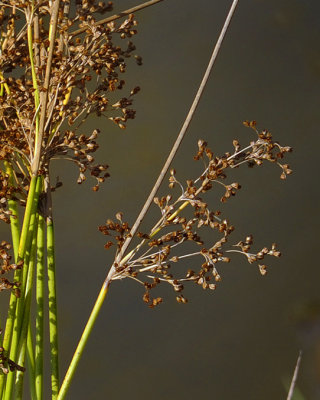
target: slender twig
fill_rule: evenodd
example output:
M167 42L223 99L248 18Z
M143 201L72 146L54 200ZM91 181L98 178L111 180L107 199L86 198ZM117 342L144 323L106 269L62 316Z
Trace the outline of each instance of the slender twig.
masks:
M152 0L147 2L146 2L132 8L126 10L114 15L101 20L95 23L94 26L97 26L111 22L120 18L127 15L132 14L140 10L160 2L164 0ZM84 27L70 33L71 36L75 36L80 34L86 31L87 27Z
M206 85L212 69L220 49L222 42L224 38L238 2L238 0L234 0L228 14L216 44L213 51L208 65L200 85L190 109L183 125L161 172L143 207L132 228L129 236L125 241L117 258L116 262L121 261L123 255L131 242L132 239L143 219L153 201L153 199L157 192L182 141L190 124ZM112 275L114 272L114 268L109 271Z
M291 382L287 398L287 400L291 400L293 396L294 390L298 376L300 365L302 356L302 352L300 349L299 354L299 356L298 356L295 368Z

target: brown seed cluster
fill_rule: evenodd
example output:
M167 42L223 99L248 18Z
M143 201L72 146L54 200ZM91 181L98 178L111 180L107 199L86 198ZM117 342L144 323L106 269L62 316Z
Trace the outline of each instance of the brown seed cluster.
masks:
M49 88L45 87L50 41L47 22L52 8L48 0L36 4L29 0L1 1L0 20L1 25L0 78L0 159L9 161L16 172L28 177L30 167L35 155L36 140L35 133L39 127L39 116L42 112L43 98L47 94L44 129L41 152L40 169L46 169L53 158L64 158L77 164L79 168L78 184L84 181L84 173L88 170L97 181L94 190L98 189L100 183L108 176L105 165L95 164L93 154L99 147L96 141L98 130L87 136L81 132L84 123L90 115L103 116L111 120L121 129L125 128L128 120L135 118L135 112L132 108L133 97L139 91L139 87L134 87L123 97L115 94L126 86L123 77L127 67L127 61L134 56L136 62L141 65L141 57L134 55L135 47L130 39L137 33L136 28L137 22L132 14L118 23L113 21L105 24L97 24L102 14L112 11L112 2L105 2L90 0L77 0L75 9L68 0L61 1L58 16L57 30L50 73ZM22 184L17 174L17 185Z
M196 180L187 180L185 185L179 182L174 169L170 170L169 185L171 189L177 186L181 188L181 194L176 200L169 194L160 198L156 197L154 201L160 210L162 216L148 234L137 234L141 241L135 248L116 265L113 280L129 277L143 285L145 290L142 300L152 308L161 303L163 297L152 297L150 292L161 283L167 283L173 288L178 303L186 303L187 299L182 293L187 282L192 282L204 289L215 290L217 285L222 280L217 264L229 263L231 253L239 253L245 256L250 264L256 263L261 275L265 275L268 267L260 262L267 256L279 257L281 255L274 243L269 250L266 246L256 253L250 251L254 240L250 234L245 240L228 247L229 236L233 232L234 228L227 219L222 218L220 210L211 210L203 198L204 194L213 188L223 187L226 191L220 200L223 204L241 188L238 182L225 183L228 169L237 167L245 163L249 165L261 165L265 161L276 163L282 170L281 179L291 172L289 166L280 162L286 152L290 152L291 148L282 146L272 140L272 135L267 131L257 132L255 122L244 123L255 130L257 138L242 149L238 141L233 141L234 153L226 153L220 157L215 156L204 140L198 140L198 151L194 159L198 160L202 159L205 163L204 171ZM123 222L121 217L118 224L108 220L106 225L99 227L100 231L106 235L113 236L113 241L107 241L106 249L116 242L118 254L125 239L131 233L128 224ZM201 258L203 263L196 262L197 268L184 270L175 265L193 257ZM199 234L200 228L206 228L215 231L209 236L219 238L208 244ZM191 218L181 214L189 204L193 209L193 214ZM116 237L111 231L117 232Z
M22 268L23 261L19 261L16 265L11 263L11 256L9 253L11 246L8 242L2 241L0 244L0 256L1 264L0 275L3 275L11 271L14 271ZM14 289L14 293L18 298L20 295L20 291L19 286L21 285L17 282L10 282L6 277L0 277L0 291L8 289Z
M13 361L8 357L8 353L1 345L0 350L0 370L2 374L7 374L11 371L25 371L25 368L19 365ZM2 334L2 332L0 329L0 334Z
M20 189L14 187L10 184L10 180L8 175L7 175L2 171L0 171L0 220L1 220L7 223L10 223L10 217L11 213L8 209L8 202L10 199L14 199L18 196Z

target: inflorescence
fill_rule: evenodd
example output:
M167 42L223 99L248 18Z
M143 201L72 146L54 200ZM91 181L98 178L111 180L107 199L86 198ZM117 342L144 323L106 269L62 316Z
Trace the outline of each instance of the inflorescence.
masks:
M245 121L244 125L253 129L257 137L245 147L241 147L237 140L233 141L234 153L226 153L221 157L216 157L203 139L198 141L198 152L193 159L205 161L205 168L201 175L195 180L187 180L185 185L178 181L175 169L170 170L169 185L171 189L177 186L181 188L181 194L175 201L171 194L153 200L159 208L161 213L161 218L148 234L138 233L141 242L128 254L114 264L114 272L111 279L116 280L128 277L142 284L145 289L143 300L151 308L162 302L162 297L152 297L150 291L163 282L171 285L176 295L176 300L180 303L186 303L187 299L183 294L183 290L186 283L193 282L204 289L215 290L217 283L222 280L218 267L218 263L228 263L232 253L242 253L250 264L256 263L261 275L265 275L268 267L263 262L266 256L278 257L281 255L275 243L256 252L251 251L253 240L252 235L248 235L244 240L232 246L227 247L229 237L235 227L226 219L222 218L219 210L212 211L203 199L202 195L218 185L224 187L225 192L220 201L225 202L241 188L238 182L225 183L227 170L238 167L245 163L250 166L261 165L265 160L277 164L281 169L281 180L292 172L288 164L280 163L286 153L291 152L291 148L287 146L283 147L272 139L271 133L265 130L261 132L257 131L255 121ZM111 237L104 246L108 249L113 245L117 246L118 255L124 242L131 235L129 223L123 221L123 214L119 212L116 216L117 221L109 220L98 229L104 234ZM172 265L192 257L202 257L202 263L198 269L189 269L183 273ZM207 244L199 235L199 229L206 226L217 232L219 237L214 243ZM184 242L192 242L195 246L195 250L187 253L180 248ZM193 215L190 219L181 214L188 204L193 208Z
M140 56L134 55L135 46L130 39L137 33L136 27L137 22L132 14L120 23L114 21L104 24L96 24L101 15L112 10L112 2L105 3L92 0L76 1L76 8L70 6L69 0L61 0L58 16L57 30L50 73L49 89L44 88L50 41L50 32L45 22L50 16L51 9L49 1L10 0L0 2L0 23L1 27L0 46L0 160L7 160L14 170L15 187L20 189L20 196L26 193L25 187L30 179L30 167L34 161L37 137L35 133L39 128L39 118L44 92L48 96L41 148L40 171L45 174L52 159L63 158L76 163L79 168L78 184L84 182L86 170L97 180L93 189L98 191L99 185L109 176L106 165L95 164L93 154L99 147L97 140L99 130L95 129L91 134L87 135L80 132L88 116L94 114L107 117L122 129L126 127L126 122L135 117L135 112L132 108L133 97L139 91L139 87L135 87L128 91L128 95L120 98L114 94L125 86L125 80L121 77L126 71L128 59L134 57L138 64L142 63Z

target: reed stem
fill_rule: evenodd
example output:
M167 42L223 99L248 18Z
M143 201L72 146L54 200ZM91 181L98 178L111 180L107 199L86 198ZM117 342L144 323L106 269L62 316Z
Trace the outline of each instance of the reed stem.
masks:
M24 293L25 289L28 264L24 263L22 270L23 274L21 274L21 270L17 270L15 274L14 280L21 282L21 295L19 299L17 299L15 308L14 310L10 303L4 340L6 340L6 349L10 349L9 356L11 360L15 361L17 357L18 345L20 338L20 333L23 315L24 299ZM20 239L18 255L18 259L26 261L26 255L30 248L33 234L31 227L31 222L34 226L34 217L32 222L30 219L35 216L42 181L41 177L33 176L31 179L28 195L22 230ZM15 378L15 373L11 372L8 376L4 394L4 400L11 400L13 391L13 386Z
M55 252L54 227L52 217L47 217L47 257L48 279L48 287L49 309L49 324L50 346L51 381L52 395L53 400L57 398L59 390L59 371L58 348L58 336L57 313L56 281L55 262Z
M71 362L68 369L61 387L59 393L57 400L61 400L65 399L66 394L69 389L76 370L90 335L92 331L108 291L110 281L105 280L91 313L74 354Z
M44 342L44 272L44 247L45 233L44 226L45 222L44 218L40 213L38 224L37 247L37 261L36 284L36 320L35 365L35 380L36 400L43 400L43 358L44 348L43 350Z

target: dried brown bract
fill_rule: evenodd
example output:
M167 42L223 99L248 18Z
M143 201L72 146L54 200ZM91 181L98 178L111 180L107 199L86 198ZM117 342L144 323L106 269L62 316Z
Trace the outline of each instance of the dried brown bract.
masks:
M161 282L169 284L177 294L176 298L177 302L186 304L187 300L182 294L186 284L192 282L204 289L215 290L218 283L222 278L219 271L218 264L230 262L231 253L239 253L244 255L250 264L256 263L262 276L267 273L267 266L261 263L267 255L277 257L281 255L273 243L270 249L266 247L257 252L252 252L253 237L250 235L235 245L228 246L229 237L235 228L227 219L222 218L220 210L211 210L203 197L207 191L223 186L225 193L220 199L223 204L231 197L236 195L241 186L238 182L226 183L228 169L238 167L243 164L254 165L261 165L265 160L276 164L282 169L281 178L292 172L287 164L281 164L281 160L287 152L291 152L291 147L283 147L273 141L272 136L268 131L257 132L255 121L243 123L256 131L256 138L243 148L236 139L233 143L234 149L233 153L226 153L220 157L215 156L204 140L198 140L198 151L194 158L196 160L202 159L205 164L204 171L196 180L187 180L185 184L179 182L174 169L170 170L169 183L169 189L178 186L181 190L181 194L176 200L169 194L165 196L155 198L154 203L159 207L161 215L160 219L147 235L138 232L137 236L143 240L119 262L116 255L117 262L111 276L111 280L122 279L128 276L143 285L145 289L143 300L151 309L162 302L162 297L152 297L150 291L158 286ZM107 241L106 248L110 247L112 243L117 243L117 256L125 239L131 233L128 224L123 222L121 213L120 223L108 220L105 226L98 227L103 234L113 236L114 242ZM193 257L201 258L202 262L196 261L197 268L184 270L173 265ZM218 238L209 244L200 236L199 229L206 227L217 233L209 236ZM183 211L189 204L193 209L193 217L182 215ZM111 232L118 232L116 236Z

